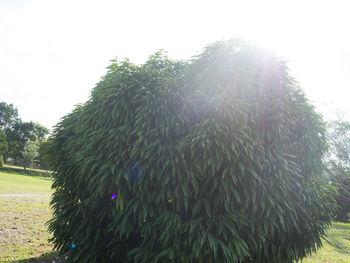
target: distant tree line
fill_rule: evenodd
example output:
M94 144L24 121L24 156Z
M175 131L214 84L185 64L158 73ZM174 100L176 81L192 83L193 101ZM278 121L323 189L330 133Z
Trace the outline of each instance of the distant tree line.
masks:
M38 123L32 121L28 122L22 121L18 114L17 108L12 104L8 104L5 102L0 102L0 166L5 162L10 162L15 165L19 165L25 168L33 166L35 167L46 168L45 163L39 154L41 146L49 132L49 129Z
M338 205L338 208L335 215L335 220L337 221L348 222L350 217L350 147L350 120L343 114L338 114L338 119L329 122L329 127L328 140L330 144L330 151L326 162L328 170L328 174L331 184L335 186L337 189L336 201Z

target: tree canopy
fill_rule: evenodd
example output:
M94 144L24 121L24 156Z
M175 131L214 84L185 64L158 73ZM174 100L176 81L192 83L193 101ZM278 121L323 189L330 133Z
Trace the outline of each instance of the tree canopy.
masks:
M142 65L136 65L128 61L114 61L108 72L92 91L90 100L78 107L58 124L51 141L51 163L54 173L52 205L55 213L49 225L56 248L69 253L69 260L76 262L169 262L191 263L228 262L290 263L302 258L319 247L326 228L331 222L333 201L329 185L320 179L324 170L323 158L327 148L324 124L321 117L308 102L302 90L289 74L286 63L269 52L239 40L218 42L205 48L201 54L186 62L170 60L164 53L158 52Z
M28 122L23 122L18 115L18 110L12 104L8 104L4 102L0 102L0 130L6 135L6 139L7 151L2 154L6 157L9 157L14 159L16 163L20 160L22 155L21 153L24 149L26 143L29 141L35 142L36 141L41 142L45 139L49 132L47 128L39 124L32 121Z
M18 112L17 108L14 107L13 104L8 104L4 102L0 102L0 128L4 131L10 128L16 123L19 121Z

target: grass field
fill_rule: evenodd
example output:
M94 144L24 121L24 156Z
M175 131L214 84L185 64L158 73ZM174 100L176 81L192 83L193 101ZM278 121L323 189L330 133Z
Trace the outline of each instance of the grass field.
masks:
M51 192L50 187L51 183L51 179L37 176L30 176L7 172L0 171L0 262L20 262L24 263L35 262L50 262L58 256L52 252L53 245L49 244L47 240L50 236L46 229L45 223L51 216L51 212L49 208L49 203ZM323 241L324 247L315 254L303 260L303 263L350 263L350 224L338 223L334 223L332 228L328 232L327 241Z
M328 234L327 238L323 242L323 246L317 253L312 255L303 261L303 263L350 263L350 224L340 223L333 223L333 227L328 230Z
M33 193L40 194L44 194L49 196L51 193L51 179L43 177L30 175L22 175L12 172L0 171L0 194L35 194Z
M51 216L51 212L48 205L50 199L51 191L50 187L51 183L50 179L37 176L32 176L20 175L15 173L5 172L0 172L0 262L37 262L32 260L18 261L38 257L44 254L52 251L53 246L46 241L49 237L45 224ZM45 256L40 258L45 259Z

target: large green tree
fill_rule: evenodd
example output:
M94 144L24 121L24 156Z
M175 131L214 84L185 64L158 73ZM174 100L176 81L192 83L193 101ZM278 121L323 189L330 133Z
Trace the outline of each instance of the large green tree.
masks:
M0 167L4 166L3 165L3 156L8 150L8 144L6 140L6 134L0 130Z
M3 152L3 159L7 159L8 155L11 155L11 153L17 144L12 140L13 136L12 137L12 132L15 126L20 120L17 108L14 107L13 104L8 104L4 102L0 102L0 130L4 133L6 138L7 138L6 148L6 152Z
M51 164L54 171L52 205L54 214L49 226L56 248L69 253L70 262L116 262L239 263L290 263L305 256L321 245L321 239L332 218L333 201L329 185L321 180L324 169L323 158L327 147L324 122L308 102L298 85L289 74L285 63L268 52L239 40L219 42L207 47L202 53L188 62L171 61L162 53L155 54L143 65L134 65L129 61L113 62L107 74L92 92L90 100L65 117L57 126L51 142Z
M329 131L329 139L331 147L329 154L328 163L328 174L333 185L337 187L338 192L336 198L337 203L339 207L338 208L335 215L335 220L340 221L348 221L350 212L350 121L343 116L339 115L337 120L331 121L329 124L330 128Z

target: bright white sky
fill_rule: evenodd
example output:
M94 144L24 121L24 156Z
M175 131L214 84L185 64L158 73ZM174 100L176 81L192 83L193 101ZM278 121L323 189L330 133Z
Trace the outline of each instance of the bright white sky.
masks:
M256 1L244 0L240 1L150 0L116 0L112 1L98 0L0 0L0 101L12 103L18 108L20 117L26 121L34 120L50 128L57 123L59 119L72 110L75 104L82 103L88 99L90 91L106 72L106 68L114 57L129 58L136 63L143 63L147 57L162 48L166 50L172 59L186 59L199 52L206 45L219 40L240 36L273 50L278 55L288 60L291 72L301 84L309 99L316 105L318 110L330 118L335 108L340 108L350 114L350 1L311 1L289 1L285 0L273 1Z

